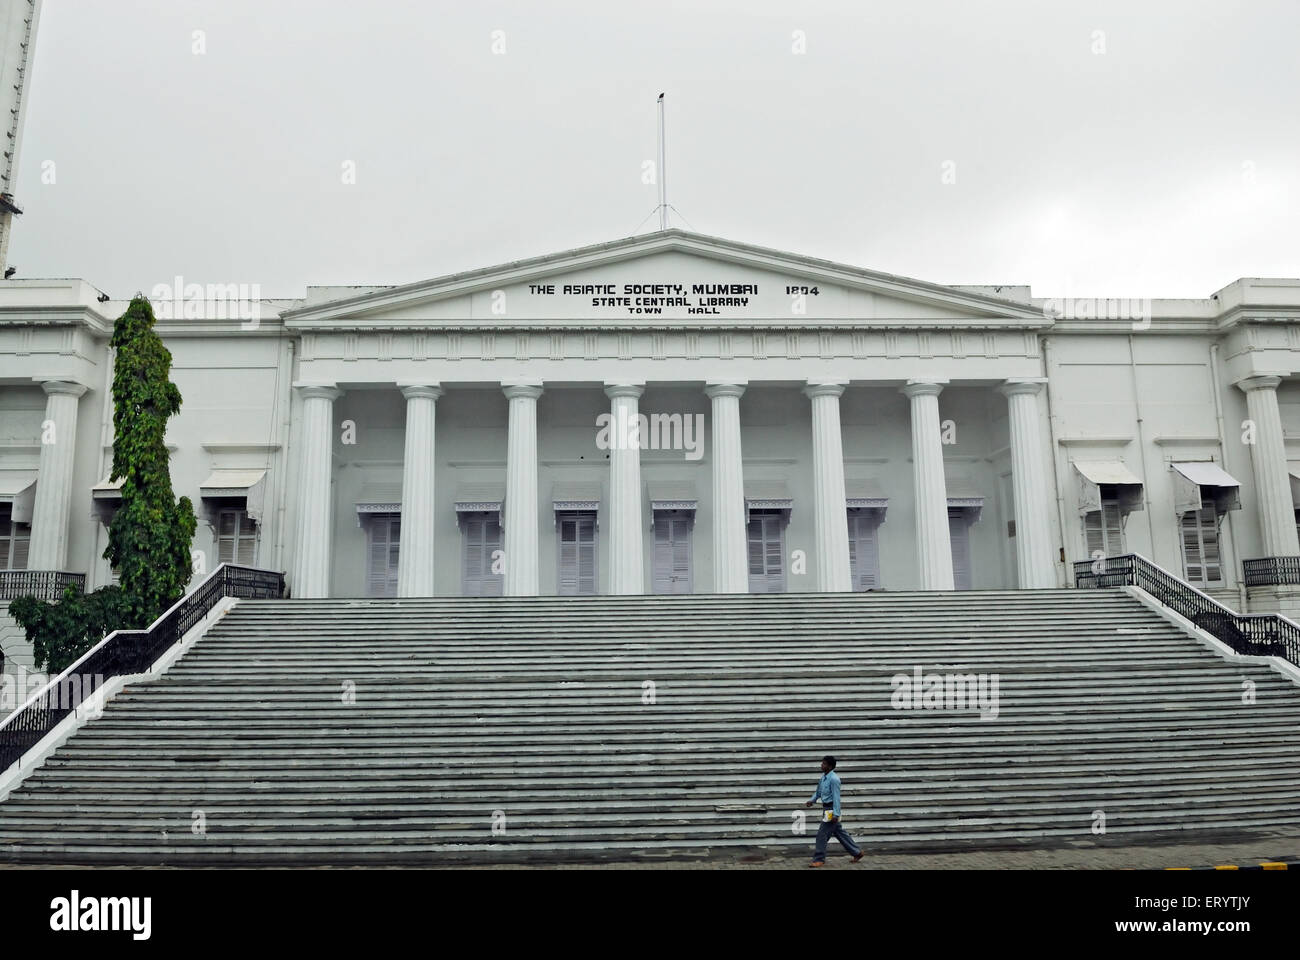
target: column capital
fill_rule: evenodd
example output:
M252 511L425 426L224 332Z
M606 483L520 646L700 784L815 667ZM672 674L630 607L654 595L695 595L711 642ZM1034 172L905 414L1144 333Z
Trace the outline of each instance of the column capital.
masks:
M808 397L812 398L820 396L831 396L837 398L843 395L848 385L848 380L808 380L802 392Z
M1248 393L1258 390L1275 390L1283 380L1283 375L1255 375L1236 382L1236 386L1244 392Z
M947 379L908 380L899 392L910 398L918 396L938 396L949 381Z
M65 395L79 398L87 391L86 387L78 383L58 380L45 380L40 383L46 395Z
M644 393L645 385L625 382L606 382L605 389L606 396L612 399L621 397L640 398Z
M302 399L326 399L332 402L342 396L342 391L333 383L323 383L297 382L292 385L299 393Z
M522 398L536 400L543 393L543 387L540 381L519 381L517 382L502 382L503 394L509 399Z
M1047 378L1020 378L1009 380L996 387L996 391L1008 397L1016 395L1037 395L1047 382Z
M429 399L437 401L444 393L439 383L404 383L398 382L398 386L403 396L407 399Z
M710 399L718 397L731 397L740 398L746 390L747 382L729 382L727 383L706 383L704 392Z

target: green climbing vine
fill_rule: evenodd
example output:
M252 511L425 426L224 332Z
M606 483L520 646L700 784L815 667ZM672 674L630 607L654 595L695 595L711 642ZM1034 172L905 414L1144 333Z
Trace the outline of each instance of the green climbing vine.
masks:
M120 586L104 587L87 596L70 589L53 604L30 597L13 600L9 609L32 643L37 666L52 673L61 671L113 629L144 628L182 597L192 574L190 549L198 523L189 497L174 498L165 435L167 420L180 411L182 397L170 377L172 356L154 329L155 317L148 299L138 295L115 324L111 345L115 349L113 388L114 430L112 480L122 479L121 504L111 523L105 556L119 573Z

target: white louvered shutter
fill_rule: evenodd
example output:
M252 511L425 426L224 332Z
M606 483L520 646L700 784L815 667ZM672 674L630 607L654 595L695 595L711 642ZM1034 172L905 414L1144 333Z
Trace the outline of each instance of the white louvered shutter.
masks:
M10 508L6 504L0 511L0 570L23 570L27 568L28 554L30 543L30 525L11 521Z
M1180 517L1180 529L1184 559L1184 572L1189 583L1204 585L1216 584L1222 582L1222 568L1219 543L1218 514L1212 503L1197 511L1188 511Z
M749 588L751 593L777 593L785 591L784 553L783 533L784 519L779 512L766 513L752 511L748 522Z
M653 570L653 588L655 594L667 594L673 592L672 569L671 519L661 512L655 514L654 527Z
M462 594L466 596L501 596L503 592L503 574L493 572L493 555L502 549L502 536L498 513L468 513L461 518L463 548L462 557Z
M218 563L230 563L248 566L253 566L255 561L257 526L244 510L219 510L217 527Z
M562 595L593 595L596 591L596 568L595 515L590 513L575 513L561 516L559 523L559 547L558 592Z
M656 594L684 594L692 592L691 547L691 518L668 511L656 511L654 527L654 548L653 589Z
M1122 516L1120 505L1117 499L1103 502L1102 514L1105 528L1106 551L1108 556L1117 556L1125 553Z
M691 593L693 589L692 548L692 519L684 516L673 517L671 524L672 554L672 575L676 593Z
M849 545L852 589L856 591L864 591L879 588L879 576L878 545L877 538L879 521L874 511L855 509L849 511L848 518L849 530Z
M367 595L374 597L395 597L397 593L397 574L400 545L400 514L374 514L369 521L369 537L367 583Z
M1118 500L1103 500L1100 510L1090 512L1084 516L1085 549L1090 560L1099 552L1108 557L1119 556L1125 552L1121 509Z
M965 590L971 589L972 580L971 575L969 542L969 524L964 510L960 508L949 509L949 524L954 584L954 589Z
M580 595L594 595L596 591L596 541L595 516L588 515L580 518L578 522L578 591Z

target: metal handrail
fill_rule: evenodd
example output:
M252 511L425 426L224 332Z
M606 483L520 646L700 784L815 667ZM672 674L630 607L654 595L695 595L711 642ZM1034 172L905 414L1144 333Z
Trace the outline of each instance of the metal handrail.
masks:
M86 577L84 573L62 571L28 570L0 570L0 601L12 600L20 597L33 596L40 600L53 601L61 598L67 586L76 586L79 592L84 592Z
M1247 587L1256 586L1295 585L1300 584L1300 556L1280 556L1243 560L1243 582Z
M1167 607L1213 635L1238 653L1265 656L1278 656L1300 667L1300 624L1278 614L1239 614L1138 553L1074 563L1077 588L1136 586Z
M278 599L284 595L284 573L222 563L196 587L143 630L114 630L38 691L0 723L0 772L4 772L78 707L57 694L72 687L72 677L75 673L105 679L144 672L208 614L223 596L250 599ZM80 692L83 686L78 679L76 687Z

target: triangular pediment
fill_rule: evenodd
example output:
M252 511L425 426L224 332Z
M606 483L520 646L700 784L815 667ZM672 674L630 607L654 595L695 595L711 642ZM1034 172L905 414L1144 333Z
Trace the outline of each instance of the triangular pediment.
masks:
M453 326L457 324L552 325L699 323L810 325L821 322L895 326L1046 326L1050 321L1034 306L973 292L677 230L671 230L315 304L285 313L286 324L300 328Z

